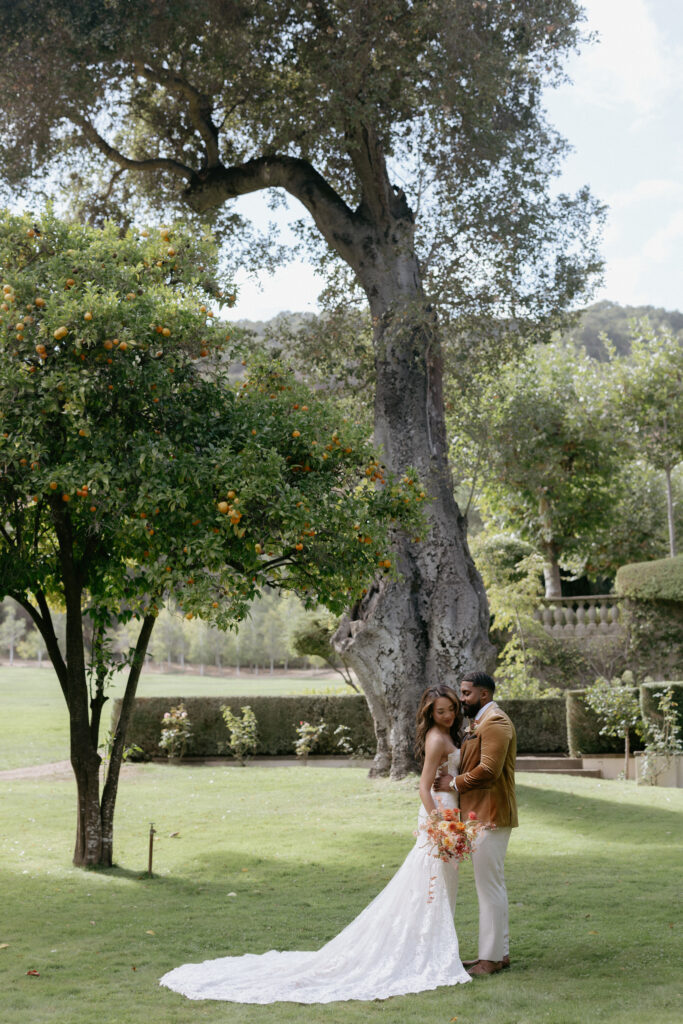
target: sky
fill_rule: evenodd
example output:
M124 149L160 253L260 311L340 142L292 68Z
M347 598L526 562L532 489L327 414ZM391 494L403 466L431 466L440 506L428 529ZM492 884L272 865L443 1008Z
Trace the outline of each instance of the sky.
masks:
M545 94L550 120L573 147L557 185L561 191L573 191L587 183L595 196L609 207L602 251L605 262L604 285L594 296L627 305L651 305L683 310L683 3L679 0L584 0L588 30L598 33L599 39L567 63L571 82ZM314 312L322 281L307 264L293 263L256 282L238 277L239 296L234 315L238 318L267 319L284 310ZM238 209L262 222L274 218L263 197L256 194L240 199ZM291 216L300 214L291 200Z

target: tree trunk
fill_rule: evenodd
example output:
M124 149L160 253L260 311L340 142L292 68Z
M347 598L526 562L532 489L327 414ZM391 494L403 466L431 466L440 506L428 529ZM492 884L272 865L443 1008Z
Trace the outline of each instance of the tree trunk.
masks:
M421 693L429 686L445 683L457 688L465 671L491 670L496 654L488 639L489 613L484 588L468 550L465 521L455 501L447 455L440 340L436 321L422 294L416 257L405 248L395 245L367 269L359 268L373 314L377 382L375 402L375 436L384 465L395 475L414 469L430 500L425 506L431 528L419 542L402 534L395 535L394 548L400 579L396 581L379 580L343 619L332 642L353 669L366 696L375 725L377 752L371 774L388 774L398 779L416 767L413 749L415 715ZM389 274L381 268L391 263Z
M552 554L548 554L547 559L543 566L543 571L545 587L545 598L560 598L562 595L560 571L559 564Z
M665 471L666 483L667 505L667 512L669 539L670 557L675 558L677 553L675 532L674 509L672 488L671 469L668 467Z
M102 826L100 806L100 780L99 773L101 758L92 745L89 732L82 729L72 719L71 728L71 761L77 787L77 820L76 837L73 858L74 865L83 867L100 865L102 861Z

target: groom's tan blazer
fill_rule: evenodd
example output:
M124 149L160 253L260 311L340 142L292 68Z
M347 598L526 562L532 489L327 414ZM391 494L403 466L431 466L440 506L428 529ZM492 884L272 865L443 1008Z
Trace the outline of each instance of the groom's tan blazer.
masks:
M460 808L464 815L474 812L480 821L500 827L516 827L518 823L514 773L516 754L516 733L511 720L497 705L470 727L470 734L466 733L461 745L460 772L455 779L455 785L460 796Z

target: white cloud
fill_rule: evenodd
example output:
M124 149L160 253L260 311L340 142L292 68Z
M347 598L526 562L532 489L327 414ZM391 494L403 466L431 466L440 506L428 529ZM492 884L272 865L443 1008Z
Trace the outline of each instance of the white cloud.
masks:
M642 255L644 259L651 262L662 263L680 259L681 248L683 241L683 208L675 212L661 228L653 234L644 247Z
M683 201L683 181L671 179L645 179L626 189L622 189L610 195L607 200L610 210L622 210L643 203L663 202L668 204L672 202Z
M679 92L683 81L681 48L662 35L645 0L585 0L589 30L598 32L599 42L585 48L571 69L576 91L584 102L608 108L626 104L639 116L651 115L664 102Z

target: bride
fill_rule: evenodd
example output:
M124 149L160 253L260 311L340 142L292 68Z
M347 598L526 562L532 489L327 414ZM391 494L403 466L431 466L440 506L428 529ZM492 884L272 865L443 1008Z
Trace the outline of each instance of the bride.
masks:
M340 933L318 951L278 951L209 960L196 964L185 964L165 974L159 983L189 998L263 1004L281 1001L304 1003L381 999L471 981L461 961L453 918L458 881L457 864L436 859L428 853L421 834L399 870L372 902ZM419 824L436 808L457 807L457 794L435 792L432 787L437 775L443 772L456 776L459 754L456 742L461 721L460 700L449 686L435 686L424 691L417 715L416 752L423 762L420 784Z

